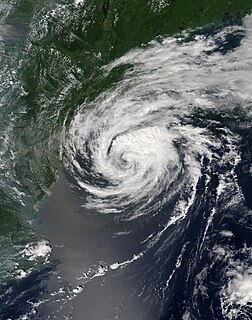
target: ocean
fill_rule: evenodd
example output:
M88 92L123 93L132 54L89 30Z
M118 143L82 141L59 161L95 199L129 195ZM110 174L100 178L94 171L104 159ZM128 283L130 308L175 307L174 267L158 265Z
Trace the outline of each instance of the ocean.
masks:
M205 8L198 8L195 2L187 13L175 2L151 1L144 5L137 2L132 10L129 5L110 1L34 1L3 0L0 5L0 166L0 319L82 319L93 320L118 319L155 320L251 319L252 312L252 239L251 235L252 183L251 117L252 113L252 19L248 7L242 8L235 16L231 14L235 7L221 19L222 9L213 15ZM172 24L166 19L182 11L182 18ZM203 21L197 10L206 16Z

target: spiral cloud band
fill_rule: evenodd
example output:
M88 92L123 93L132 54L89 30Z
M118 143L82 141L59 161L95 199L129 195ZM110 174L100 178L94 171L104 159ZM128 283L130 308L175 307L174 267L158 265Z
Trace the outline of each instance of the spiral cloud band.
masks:
M96 98L93 102L80 106L64 138L64 164L76 181L79 188L87 193L85 207L104 213L125 213L129 219L155 211L172 198L177 201L176 212L181 214L189 205L201 173L201 161L205 157L210 161L219 157L216 151L221 145L225 136L226 141L233 138L227 131L217 138L209 129L194 125L191 119L194 112L198 109L231 112L236 107L246 108L251 100L251 75L250 52L245 49L251 41L251 34L242 27L231 27L230 31L243 36L242 45L224 56L220 50L216 50L218 45L216 39L225 36L230 29L226 29L213 36L197 35L193 40L181 42L174 38L166 38L160 43L152 41L147 48L133 50L104 68L104 72L108 73L115 67L125 64L133 65L132 69L126 72L122 80ZM238 58L241 54L247 56L241 66ZM251 18L244 21L249 25Z

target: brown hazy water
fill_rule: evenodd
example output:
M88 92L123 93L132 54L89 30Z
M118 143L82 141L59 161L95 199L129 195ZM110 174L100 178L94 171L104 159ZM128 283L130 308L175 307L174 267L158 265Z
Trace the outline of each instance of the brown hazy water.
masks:
M83 290L70 301L65 297L61 299L57 298L45 303L40 312L44 319L64 319L67 315L70 319L79 320L95 320L118 319L126 320L135 319L153 320L157 318L155 312L148 309L143 297L137 293L137 284L133 278L134 273L140 272L138 263L132 262L129 267L130 273L127 267L110 270L102 276L96 277L87 282L82 275L91 268L97 271L100 265L108 266L116 262L122 262L131 260L134 254L138 255L142 248L141 243L149 232L148 225L142 227L141 221L137 223L133 221L129 222L116 219L115 216L91 213L82 207L83 201L78 193L74 192L67 181L62 169L59 169L59 178L52 190L52 194L46 198L38 216L39 223L38 228L40 234L49 241L52 247L51 259L58 262L49 279L45 299L58 290L62 283L74 289L81 285Z

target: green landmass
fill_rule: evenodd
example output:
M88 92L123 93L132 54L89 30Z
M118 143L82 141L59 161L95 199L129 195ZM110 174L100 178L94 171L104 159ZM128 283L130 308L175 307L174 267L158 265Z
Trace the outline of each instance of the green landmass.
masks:
M163 1L164 5L160 7L160 0L91 0L75 5L73 1L47 1L29 0L29 9L24 10L27 5L27 0L21 0L18 6L9 17L9 22L15 21L19 18L32 22L30 26L31 31L21 57L24 61L21 66L21 75L27 95L18 101L28 112L20 119L20 123L16 130L20 145L26 147L20 151L23 159L30 159L20 165L22 181L32 181L33 185L30 189L41 198L45 192L55 179L55 170L50 164L47 153L48 148L48 140L52 139L53 132L62 131L62 125L70 122L77 107L85 101L94 99L98 94L118 81L130 66L120 67L114 70L108 75L104 75L101 70L101 66L122 55L129 50L138 46L143 46L153 39L167 35L173 35L189 29L193 29L201 27L207 30L211 30L217 25L225 25L237 22L252 10L252 1L231 0L227 1L207 0L177 0ZM44 150L40 154L37 150ZM68 87L72 88L66 93Z
M121 79L130 65L120 66L114 69L108 74L102 73L101 66L121 56L129 50L139 46L144 46L153 39L164 36L177 34L189 29L202 28L209 31L217 25L227 25L238 21L252 10L252 0L231 0L227 1L213 0L168 0L163 7L159 6L160 0L88 0L76 5L70 0L53 1L47 0L10 0L14 5L13 9L7 19L6 24L23 24L29 32L27 40L17 46L19 65L18 75L26 93L16 101L16 109L27 111L21 113L15 127L15 136L19 159L17 166L17 173L24 186L32 193L37 201L41 200L56 179L57 172L50 159L50 152L57 154L57 143L58 133L62 131L63 123L67 128L77 108L85 101L92 101L102 92ZM7 251L14 247L13 256L18 247L18 243L34 239L31 230L20 217L20 207L10 206L12 199L7 199L5 203L1 203L0 220L1 257L5 257Z
M153 1L153 5L146 5L152 1L141 0L130 0L126 1L122 0L110 0L107 13L102 21L101 32L94 44L95 49L107 54L108 59L112 59L121 55L133 47L146 43L156 37L162 35L171 35L187 29L193 29L211 24L216 24L236 18L240 18L251 11L252 7L252 1L248 1L231 0L227 1L211 0L173 0L167 1L168 5L158 10L157 1Z
M20 204L9 197L0 189L0 254L0 282L12 277L15 273L16 269L18 269L17 260L18 258L19 262L19 269L20 267L20 251L24 246L32 241L36 240L34 233L31 226L29 226L20 214L21 208ZM21 263L23 267L27 266L31 267L31 263L29 264L22 262Z
M29 23L32 19L34 14L40 10L44 13L59 4L68 6L72 15L64 17L56 14L52 20L48 15L50 21L49 25L51 36L57 36L54 41L60 43L64 52L64 50L74 58L80 58L77 51L84 50L93 51L97 53L100 52L105 60L110 60L120 56L130 49L148 42L158 36L171 35L189 29L193 29L204 26L239 19L251 12L252 6L252 0L229 0L225 1L213 0L169 0L165 1L155 0L94 0L84 1L77 6L70 0L53 1L25 0L20 0L11 14L8 19L9 23L15 21ZM75 41L72 41L70 46L65 47L64 44L67 40L69 33L75 34ZM163 6L158 5L162 2Z

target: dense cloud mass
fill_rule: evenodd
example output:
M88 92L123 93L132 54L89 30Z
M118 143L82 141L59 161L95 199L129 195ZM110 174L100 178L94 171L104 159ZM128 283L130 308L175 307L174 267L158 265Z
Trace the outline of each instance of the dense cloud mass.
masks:
M175 36L161 36L146 44L133 49L113 61L103 57L98 31L93 46L79 37L94 23L90 18L99 8L80 0L76 0L68 4L53 3L51 8L36 12L22 52L14 52L11 62L12 47L6 49L8 44L26 31L15 25L5 27L0 35L0 78L2 82L0 106L5 108L1 119L0 186L4 196L3 205L15 200L15 204L7 212L22 212L31 227L36 219L42 230L42 239L17 240L6 231L6 248L15 242L15 252L1 261L2 270L21 282L17 285L5 283L0 289L0 303L5 306L0 312L0 318L32 319L69 318L140 320L194 320L213 319L224 320L251 319L252 292L251 243L252 133L251 129L252 103L252 15L227 26L226 22L211 29L188 31ZM155 14L170 6L169 1L148 1ZM12 234L19 231L26 235L20 221L13 218ZM12 5L5 5L2 10L3 22L8 15ZM97 307L90 311L89 300ZM37 211L39 218L29 217ZM44 228L49 233L48 237L43 234Z
M182 220L189 221L202 214L202 229L199 237L195 244L196 256L188 263L190 272L187 277L187 287L190 280L195 283L186 293L192 297L185 297L183 319L200 319L203 315L204 303L209 304L209 298L217 309L208 311L209 317L222 317L226 319L249 318L251 314L250 310L251 298L249 293L251 289L250 251L244 238L243 244L238 245L237 239L223 221L232 215L236 220L237 210L236 204L244 204L243 189L238 185L237 168L243 163L242 144L242 133L248 129L251 117L252 90L252 19L249 15L240 26L227 27L210 35L185 34L182 38L165 38L160 42L153 41L145 48L132 50L103 69L105 75L121 65L131 66L125 74L123 79L101 94L92 102L86 102L79 107L69 127L65 129L62 142L62 159L79 192L85 191L83 205L87 208L105 214L113 213L117 218L131 220L143 216L152 217L169 208L168 220L163 230L156 231L145 240L146 245L143 255L156 245L171 225L177 224L177 230L168 236L170 242L160 243L159 254L165 256L178 233L186 233ZM177 270L183 267L183 262L187 246L186 242L177 257L175 267L166 280L166 285L159 288L167 298L172 286L172 279ZM210 289L211 275L217 273L220 287ZM174 309L170 307L164 309L168 316L176 318ZM156 264L152 267L159 271L165 266ZM244 216L249 217L250 213L244 209ZM197 261L199 266L192 267ZM158 278L157 283L163 282ZM242 253L244 259L239 258Z
M250 18L245 21L244 28L233 27L224 30L212 37L196 36L192 41L179 43L175 38L168 38L159 43L153 41L148 48L133 50L120 59L105 68L103 72L108 72L113 68L121 64L130 64L134 66L132 70L127 72L123 80L101 95L93 102L80 107L66 135L64 146L66 153L65 163L69 168L81 188L85 189L88 193L86 206L104 212L120 212L130 210L129 216L137 216L159 207L176 193L180 194L178 203L183 201L185 208L190 201L188 194L192 195L201 174L201 162L204 156L210 160L235 163L239 158L234 142L237 137L227 128L217 137L210 129L195 126L191 119L196 112L220 112L231 114L238 108L243 112L248 112L251 101L251 72L250 53L251 34L249 30ZM217 39L223 38L230 33L245 34L240 47L224 55L217 48ZM220 157L218 151L225 144L227 148L225 156ZM242 63L239 56L243 56Z

